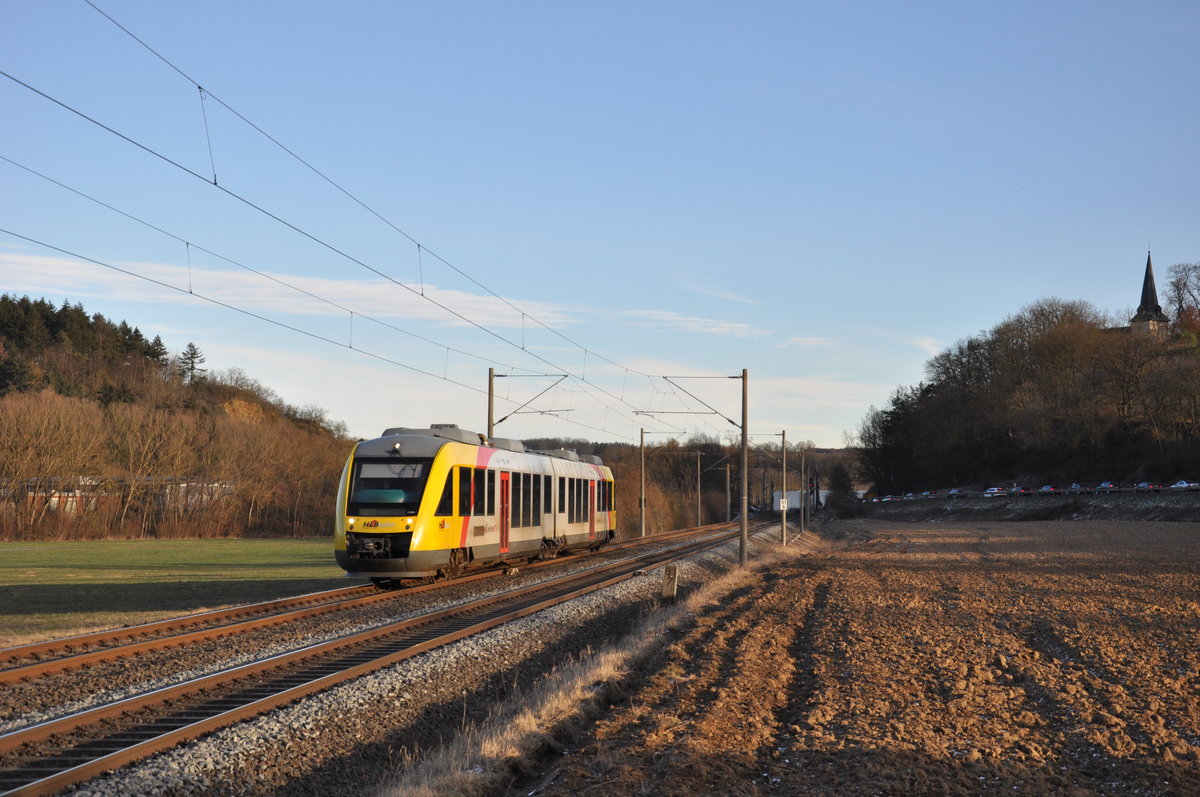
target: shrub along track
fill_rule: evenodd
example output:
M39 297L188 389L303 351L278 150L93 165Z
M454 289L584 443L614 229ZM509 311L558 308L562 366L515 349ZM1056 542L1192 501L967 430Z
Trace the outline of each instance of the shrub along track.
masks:
M586 737L565 742L571 753L545 765L542 775L522 780L512 794L902 794L923 793L1200 794L1200 651L1195 640L1200 618L1200 523L1003 523L945 526L875 522L831 524L825 534L859 542L814 556L781 561L699 610L625 680L623 697Z
M434 618L426 617L398 624L396 630L375 630L355 635L368 650L364 653L345 639L263 663L257 663L85 713L0 737L0 750L6 752L0 788L18 788L46 775L52 779L29 787L38 792L53 789L167 747L176 742L312 693L353 675L361 674L494 626L626 578L640 568L719 545L729 538L729 533L708 536L668 553L651 553L642 558L603 566L578 574L434 614L445 618L440 629L430 629ZM83 769L59 776L51 773L78 765ZM50 750L44 749L47 738L59 739ZM375 640L398 636L382 644ZM64 741L60 735L74 736Z

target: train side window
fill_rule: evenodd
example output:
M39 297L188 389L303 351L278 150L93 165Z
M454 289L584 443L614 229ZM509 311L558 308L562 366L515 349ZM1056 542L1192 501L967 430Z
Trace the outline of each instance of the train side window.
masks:
M453 469L447 475L442 494L435 512L435 516L452 516L454 507L453 493L454 481L454 473Z
M486 509L486 472L481 469L476 469L473 478L473 514L478 517L487 514Z
M458 474L459 490L458 488L459 506L458 515L465 517L473 514L472 509L472 500L473 494L472 487L472 483L474 472L474 468L468 467L458 467Z
M510 477L510 524L512 528L517 528L523 525L521 521L522 517L521 509L523 497L521 474L517 473L512 473Z
M485 489L486 497L486 510L485 514L490 516L497 514L496 483L496 472L490 469L486 471L486 485Z
M566 477L558 477L558 499L557 512L560 514L567 512L567 481Z
M543 512L553 515L552 492L553 476L543 476L542 479L543 490L542 507Z
M539 473L532 475L531 525L536 527L541 525L541 519L542 505L541 501L542 495L542 477Z
M521 475L523 486L523 491L522 512L523 526L527 527L531 525L532 505L533 496L532 491L532 474L525 473Z

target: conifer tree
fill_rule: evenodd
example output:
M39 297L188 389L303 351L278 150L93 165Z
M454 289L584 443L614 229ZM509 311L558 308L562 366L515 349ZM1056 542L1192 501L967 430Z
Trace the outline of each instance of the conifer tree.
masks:
M186 383L192 383L204 379L203 375L208 370L200 367L207 359L193 343L189 342L179 359L180 373Z

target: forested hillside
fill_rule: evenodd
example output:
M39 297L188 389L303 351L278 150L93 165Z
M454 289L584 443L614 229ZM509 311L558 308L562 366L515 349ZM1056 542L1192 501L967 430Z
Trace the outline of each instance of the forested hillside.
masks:
M135 327L87 313L82 306L0 295L0 540L330 534L338 474L351 445L343 424L329 421L318 407L292 407L240 370L208 371L202 351L193 344L173 355L157 337L150 341ZM646 529L648 533L695 525L698 511L702 524L725 520L727 472L733 506L739 505L740 444L701 435L684 441L663 440L646 447ZM525 441L530 449L566 448L600 456L615 470L620 533L635 536L640 528L641 449L637 444L546 439ZM767 507L780 481L782 464L778 441L752 447L749 475L751 504ZM808 473L821 481L845 455L794 442L789 447L789 490L800 489L800 449L806 449Z
M1170 480L1200 477L1200 351L1196 307L1188 293L1189 280L1200 286L1200 265L1173 266L1168 306L1176 320L1162 338L1116 326L1086 302L1049 299L1030 305L988 331L957 343L927 362L925 382L896 390L886 407L871 409L858 429L854 447L863 479L881 494L972 484L1097 482L1103 480Z
M319 408L290 406L240 370L207 372L201 350L191 344L179 355L171 355L158 337L148 341L136 327L87 313L82 306L0 296L0 539L220 536L329 534L337 477L349 447L343 424L330 422Z

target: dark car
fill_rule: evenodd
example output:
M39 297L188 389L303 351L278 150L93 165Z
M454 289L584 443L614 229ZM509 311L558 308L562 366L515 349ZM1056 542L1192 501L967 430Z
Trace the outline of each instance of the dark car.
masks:
M1121 486L1119 482L1105 481L1099 484L1096 489L1096 493L1103 493L1107 494L1112 493L1119 493L1121 490Z

